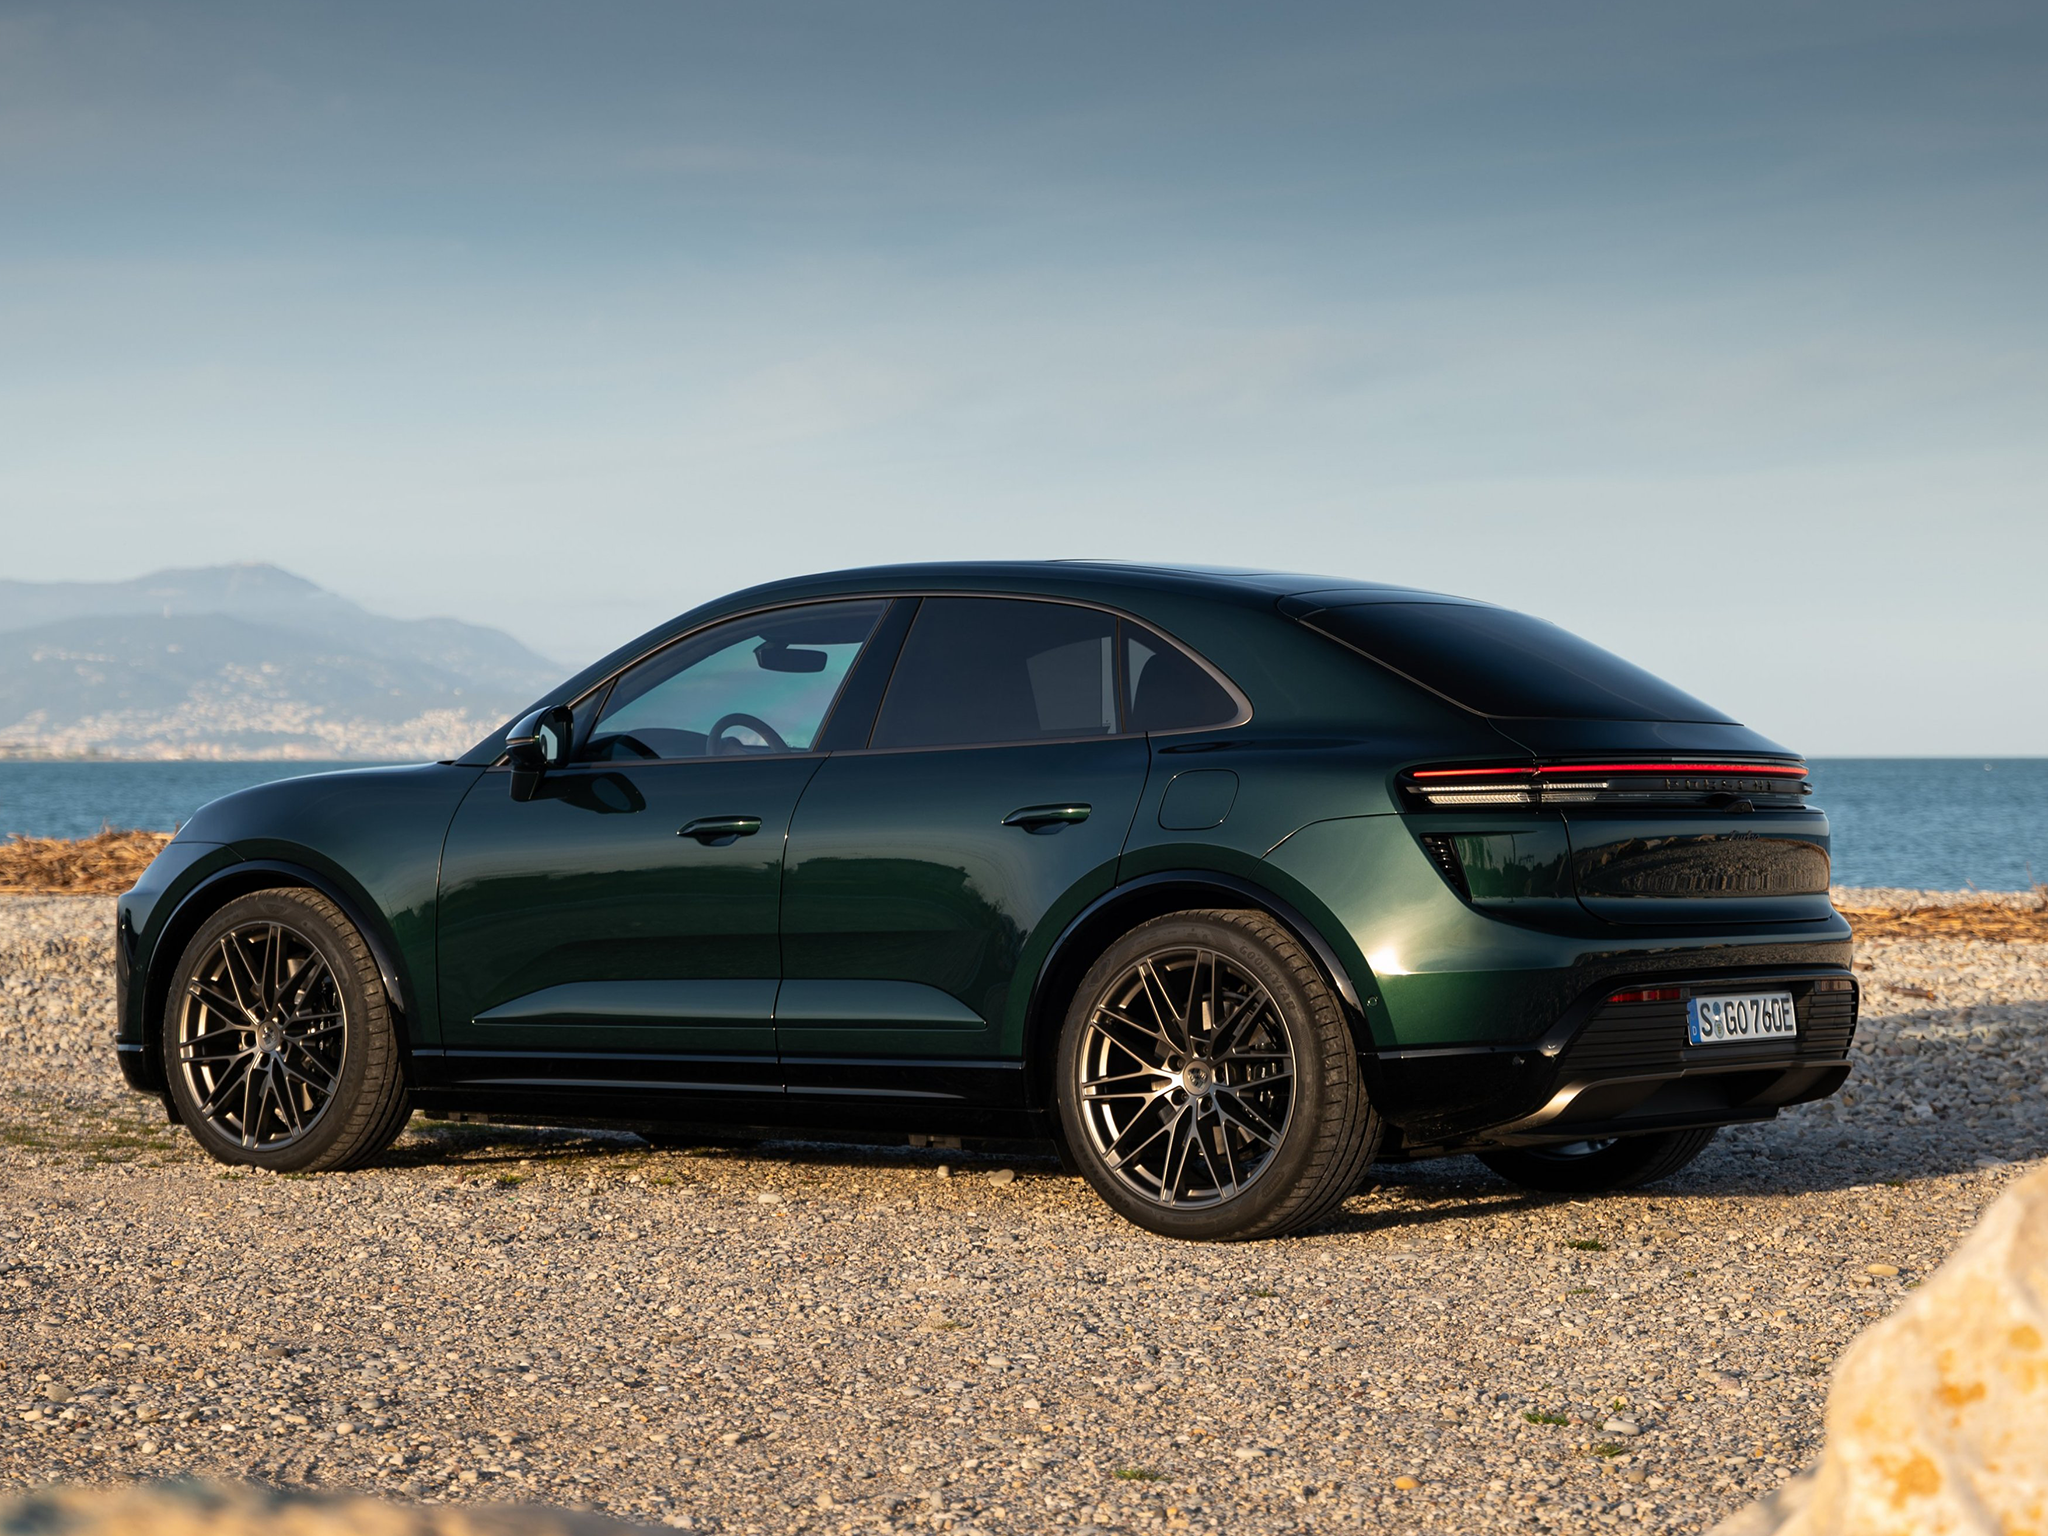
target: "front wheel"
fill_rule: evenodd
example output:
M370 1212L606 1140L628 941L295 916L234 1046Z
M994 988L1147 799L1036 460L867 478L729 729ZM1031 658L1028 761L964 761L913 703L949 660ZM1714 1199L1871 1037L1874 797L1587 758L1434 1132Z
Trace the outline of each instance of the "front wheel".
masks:
M407 1122L410 1107L391 1010L376 963L360 934L334 904L315 891L291 888L256 891L231 901L202 925L183 951L172 980L161 1037L166 1074L180 1118L207 1152L221 1161L285 1171L321 1171L358 1167L389 1145Z
M1102 955L1081 982L1063 1026L1058 1059L1058 1103L1067 1146L1083 1175L1110 1207L1147 1230L1179 1238L1243 1240L1281 1235L1329 1218L1357 1185L1379 1142L1380 1123L1366 1096L1355 1043L1338 1000L1299 944L1276 921L1252 910L1176 913L1141 924Z
M1501 1177L1530 1190L1554 1193L1599 1193L1634 1188L1674 1174L1695 1159L1715 1136L1717 1128L1710 1127L1599 1140L1580 1141L1553 1147L1506 1149L1479 1152L1479 1160Z

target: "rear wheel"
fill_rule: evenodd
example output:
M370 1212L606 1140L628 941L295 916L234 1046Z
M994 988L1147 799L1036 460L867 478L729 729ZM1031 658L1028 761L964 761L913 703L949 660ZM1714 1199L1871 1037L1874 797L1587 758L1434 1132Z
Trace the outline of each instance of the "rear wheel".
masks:
M292 888L257 891L231 901L201 927L180 957L167 1001L162 1040L166 1074L180 1117L206 1151L221 1161L287 1171L322 1171L360 1166L388 1146L409 1119L410 1107L391 1010L376 963L361 935L335 905L315 891Z
M1501 1149L1478 1153L1480 1161L1503 1178L1531 1190L1559 1193L1596 1193L1634 1188L1672 1175L1694 1160L1716 1135L1715 1127L1571 1143L1553 1147Z
M1281 1235L1329 1218L1357 1185L1379 1141L1380 1123L1365 1095L1356 1047L1339 1002L1303 950L1280 925L1257 911L1206 911L1168 915L1143 924L1110 948L1082 979L1062 1030L1058 1068L1059 1108L1067 1146L1080 1171L1108 1204L1136 1224L1165 1235L1198 1239L1249 1239Z

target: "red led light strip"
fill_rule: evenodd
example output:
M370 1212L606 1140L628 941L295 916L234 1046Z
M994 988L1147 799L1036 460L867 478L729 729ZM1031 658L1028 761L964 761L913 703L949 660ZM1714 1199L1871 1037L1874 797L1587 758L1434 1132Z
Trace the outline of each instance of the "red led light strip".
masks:
M1546 765L1534 768L1515 768L1423 769L1411 771L1410 776L1417 779L1446 777L1517 776L1600 773L1706 773L1745 776L1761 775L1803 778L1809 773L1805 767L1730 763L1628 763L1624 764L1588 764Z

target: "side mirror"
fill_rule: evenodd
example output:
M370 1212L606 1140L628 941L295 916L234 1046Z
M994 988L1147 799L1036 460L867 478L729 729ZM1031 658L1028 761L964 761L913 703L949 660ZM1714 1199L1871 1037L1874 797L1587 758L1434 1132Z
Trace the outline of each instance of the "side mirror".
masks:
M527 801L533 799L541 779L548 770L562 767L568 762L573 745L574 715L567 705L555 705L533 712L512 726L506 740L506 756L511 769L510 794L515 801Z

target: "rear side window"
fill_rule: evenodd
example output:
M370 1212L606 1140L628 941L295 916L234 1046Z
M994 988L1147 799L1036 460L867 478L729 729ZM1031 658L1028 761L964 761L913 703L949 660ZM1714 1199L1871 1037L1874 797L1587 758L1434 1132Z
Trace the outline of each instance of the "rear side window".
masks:
M975 598L925 598L904 645L870 741L875 748L928 747L1111 735L1117 730L1115 618L1098 611L1049 602Z
M1305 616L1303 622L1477 713L1491 716L1733 723L1729 717L1627 661L1548 622L1502 608L1442 603L1372 603L1325 609Z
M1153 732L1226 726L1237 720L1240 708L1229 692L1189 656L1144 628L1125 620L1125 697L1126 729L1135 732Z

